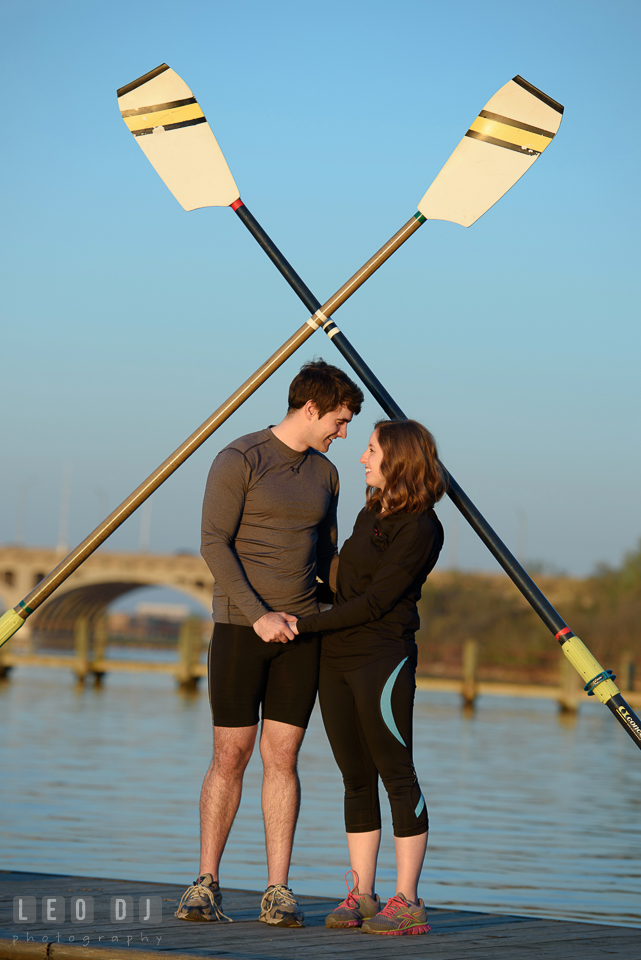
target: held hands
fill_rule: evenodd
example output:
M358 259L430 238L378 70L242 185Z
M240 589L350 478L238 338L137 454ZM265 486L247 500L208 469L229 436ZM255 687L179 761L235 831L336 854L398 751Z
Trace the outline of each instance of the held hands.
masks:
M294 639L297 631L291 627L295 624L297 617L283 613L269 612L257 620L253 625L253 629L264 642L278 642L285 643Z

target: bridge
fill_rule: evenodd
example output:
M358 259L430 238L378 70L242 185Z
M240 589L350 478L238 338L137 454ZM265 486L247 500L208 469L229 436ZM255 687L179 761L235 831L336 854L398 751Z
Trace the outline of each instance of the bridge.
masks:
M112 552L100 548L81 565L27 621L11 643L15 647L30 647L32 637L47 640L72 637L79 621L92 633L101 628L107 607L118 598L141 587L156 586L169 588L182 592L202 605L204 614L210 610L214 581L209 569L200 556L188 554L164 554ZM62 560L62 555L54 549L6 545L0 547L0 600L5 610L15 605Z

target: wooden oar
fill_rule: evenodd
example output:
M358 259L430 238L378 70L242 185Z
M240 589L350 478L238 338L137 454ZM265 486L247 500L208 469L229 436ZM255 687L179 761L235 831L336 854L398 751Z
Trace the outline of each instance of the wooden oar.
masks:
M323 307L243 203L214 136L189 87L165 64L118 92L122 116L157 171L184 209L213 205L230 205L313 315L307 323L322 323L323 329L390 417L405 419L405 414L329 316L345 300L339 297L344 290L348 295L367 278L358 273ZM519 76L508 82L487 103L418 205L418 211L391 240L399 245L427 219L442 219L470 226L507 192L545 149L559 128L564 107ZM558 641L564 653L585 681L585 691L605 704L641 749L641 723L618 690L612 672L604 669L571 630L449 472L448 495ZM164 152L161 148L166 138L150 139L158 124L178 131L197 124L198 147L192 131L184 143ZM388 255L385 247L362 270L374 263L378 266ZM210 174L212 169L223 170L218 184ZM191 113L182 120L187 105ZM168 109L177 111L168 115L163 112Z
M345 284L323 305L319 304L244 207L230 171L191 89L165 63L118 91L119 106L125 122L160 176L186 209L212 205L230 205L254 232L304 300L314 303L313 316L129 496L14 608L0 617L0 646L10 638L33 612L255 391L321 325L332 338L337 330L329 317L372 275L425 220L425 214L418 212ZM485 189L485 202L489 206L500 197L536 158L525 144L520 168L507 170L501 186L497 186L493 163L480 165L487 170L491 189ZM524 101L527 116L540 101L523 86L510 82L495 96L504 98L507 88L514 87L511 96ZM549 139L553 136L560 122L562 108L558 106L551 110ZM484 180L471 171L477 189L482 191ZM420 204L430 211L429 189ZM477 205L474 219L484 212ZM486 144L479 149L490 149Z

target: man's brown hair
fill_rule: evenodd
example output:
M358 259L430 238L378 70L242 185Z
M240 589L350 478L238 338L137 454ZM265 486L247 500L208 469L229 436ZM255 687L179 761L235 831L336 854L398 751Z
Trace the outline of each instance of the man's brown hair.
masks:
M302 408L310 400L314 402L320 417L342 406L346 407L355 415L359 414L364 398L362 390L340 369L319 359L305 363L290 385L288 400L288 412Z
M443 496L447 489L446 474L439 461L434 437L422 424L413 420L398 421L382 420L375 424L376 435L383 454L380 470L385 480L384 490L368 486L366 498L367 506L378 513L382 510L388 515L399 513L417 513L427 511Z

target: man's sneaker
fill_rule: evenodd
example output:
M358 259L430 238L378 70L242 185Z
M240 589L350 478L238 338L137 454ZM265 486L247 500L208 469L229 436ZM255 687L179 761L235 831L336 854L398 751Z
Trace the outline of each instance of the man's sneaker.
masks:
M389 900L381 912L371 919L367 920L362 924L361 931L365 933L388 935L395 936L427 933L431 929L427 922L427 915L423 901L419 899L418 904L409 903L402 893L399 893Z
M380 899L375 893L373 897L366 894L360 894L358 887L359 880L358 875L355 871L348 871L345 875L345 881L348 888L348 895L331 914L326 917L325 924L327 928L337 928L360 927L364 920L375 917L380 911ZM347 878L351 872L354 885L351 890Z
M285 927L304 927L304 914L301 910L290 888L282 884L276 884L268 887L263 896L261 904L261 910L258 920L273 925Z
M222 911L222 896L218 882L214 881L211 874L206 874L199 877L185 892L174 915L180 919L201 922L224 921L233 922Z

